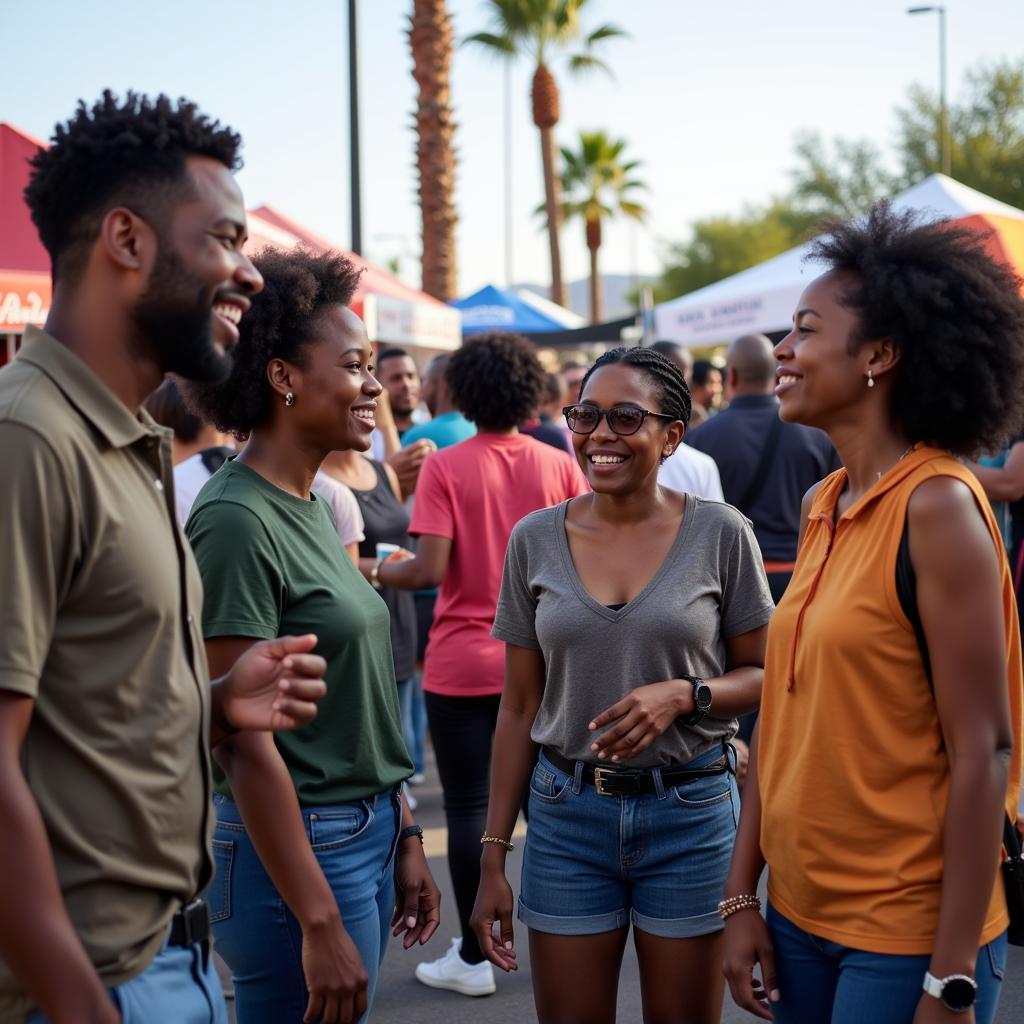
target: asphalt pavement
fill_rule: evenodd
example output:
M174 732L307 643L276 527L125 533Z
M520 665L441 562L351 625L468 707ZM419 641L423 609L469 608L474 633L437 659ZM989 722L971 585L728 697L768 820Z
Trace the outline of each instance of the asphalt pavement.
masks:
M425 844L431 869L442 890L442 925L428 945L404 951L399 940L392 941L381 971L375 1003L371 1018L372 1024L522 1024L536 1020L530 977L528 944L524 927L516 921L516 945L520 970L510 976L497 971L497 994L477 999L429 988L414 980L415 964L443 956L458 928L445 851L446 837L439 782L432 764L428 766L426 783L412 790L419 804L415 815L427 834ZM1024 1020L1024 948L1011 947L997 1024L1022 1024ZM636 955L629 942L621 971L617 1012L618 1024L643 1024ZM727 993L720 1024L751 1024L755 1019L732 1004ZM508 857L508 874L514 889L518 889L522 843L517 841L516 850Z

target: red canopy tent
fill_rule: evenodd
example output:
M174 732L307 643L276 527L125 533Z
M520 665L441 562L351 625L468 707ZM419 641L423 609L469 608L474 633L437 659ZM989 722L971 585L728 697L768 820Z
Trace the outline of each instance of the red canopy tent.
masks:
M453 350L461 345L461 319L458 313L445 304L407 285L392 273L368 262L356 254L346 253L358 264L365 268L351 308L364 319L371 341L412 346L434 351ZM249 239L245 251L252 253L268 245L286 249L300 244L318 253L340 248L271 207L264 205L249 211Z
M20 335L28 324L41 324L46 320L51 298L49 257L39 241L22 196L29 174L28 161L44 143L6 123L0 123L0 365L13 356ZM365 320L371 341L412 346L430 352L456 349L461 343L461 325L458 313L443 303L407 285L387 271L349 253L365 269L352 308ZM267 245L288 249L301 244L317 252L340 248L267 205L250 211L250 238L245 250L250 254Z
M0 335L19 335L27 324L41 324L45 320L50 301L50 268L48 256L40 242L22 195L29 176L28 161L43 143L6 123L0 123ZM0 363L5 359L5 352L0 347ZM13 338L8 347L13 349Z

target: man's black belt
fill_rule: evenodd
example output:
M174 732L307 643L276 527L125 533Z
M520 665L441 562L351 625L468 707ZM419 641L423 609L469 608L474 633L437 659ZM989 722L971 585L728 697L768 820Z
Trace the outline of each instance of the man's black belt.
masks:
M597 766L584 763L582 774L583 781L594 785L598 795L605 796L637 795L657 791L652 769L637 769ZM688 768L684 766L667 766L660 769L662 782L665 787L683 785L701 779L725 774L731 770L728 755L723 753L722 757L711 764L701 768ZM575 775L576 762L565 757L545 745L542 749L544 757L554 766L569 775Z
M189 947L200 943L205 968L209 953L210 927L208 907L203 898L196 898L178 911L171 920L167 941L168 945L183 947Z

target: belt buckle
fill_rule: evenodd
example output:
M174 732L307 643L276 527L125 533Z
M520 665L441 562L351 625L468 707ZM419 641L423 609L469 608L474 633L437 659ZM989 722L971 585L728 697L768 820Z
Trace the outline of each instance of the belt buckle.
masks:
M604 789L605 778L612 778L616 773L611 769L594 766L594 784L597 795L604 797L609 797L617 795Z

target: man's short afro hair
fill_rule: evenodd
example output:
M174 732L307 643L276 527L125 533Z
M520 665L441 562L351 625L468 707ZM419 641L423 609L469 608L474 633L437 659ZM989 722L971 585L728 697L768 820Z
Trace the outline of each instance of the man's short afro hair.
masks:
M33 157L25 198L41 240L50 257L55 280L59 275L74 278L83 268L88 247L95 239L105 212L122 204L159 228L167 199L183 193L186 157L196 155L214 158L233 171L240 166L240 135L200 112L195 104L183 98L174 103L163 93L154 99L129 91L123 101L108 89L90 108L81 100L70 120L56 126L49 148L42 149Z
M983 236L945 222L922 223L914 211L898 212L882 201L864 218L828 225L826 235L814 244L809 257L853 278L842 300L860 321L850 347L871 339L890 338L900 354L892 396L892 417L909 440L925 442L963 456L998 450L1024 425L1024 304L1017 275L987 253Z
M273 357L301 365L305 348L313 338L317 320L327 308L338 305L347 306L351 302L363 270L342 253L330 251L319 255L299 247L287 252L270 246L260 251L252 261L265 280L263 290L253 298L252 308L243 315L239 327L240 338L232 350L233 364L228 378L218 383L185 382L184 386L191 405L201 417L223 431L244 437L270 419L272 392L265 370Z
M502 332L486 332L473 337L451 356L445 375L453 403L469 420L484 430L507 430L525 422L534 415L540 403L544 385L544 372L533 346L521 335Z

